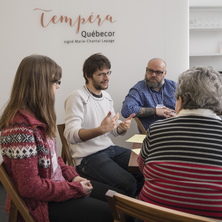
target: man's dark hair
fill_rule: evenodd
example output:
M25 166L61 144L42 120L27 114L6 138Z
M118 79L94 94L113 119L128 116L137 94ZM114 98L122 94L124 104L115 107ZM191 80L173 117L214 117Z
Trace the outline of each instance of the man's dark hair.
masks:
M108 58L101 54L101 53L97 53L90 56L90 57L86 59L83 65L83 75L85 79L85 83L87 84L88 83L88 79L85 77L92 78L93 73L95 73L98 69L101 70L105 68L109 69L111 68L111 64Z

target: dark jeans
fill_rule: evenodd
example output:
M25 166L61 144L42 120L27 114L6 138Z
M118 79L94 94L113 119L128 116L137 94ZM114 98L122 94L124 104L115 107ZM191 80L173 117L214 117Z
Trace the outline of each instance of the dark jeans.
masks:
M108 203L106 203L105 193L110 189L120 193L125 194L125 193L117 188L111 186L106 184L100 183L101 182L90 180L93 187L93 190L90 197L77 198L62 202L49 202L49 216L51 222L87 222L107 222L111 221L113 222L113 218L109 209L108 208ZM126 216L126 222L134 222L133 218L129 216Z
M81 198L74 198L66 201L60 202L49 202L48 208L49 210L49 216L50 222L106 222L113 222L113 218L111 212L107 203L103 201L99 200L89 197L83 197Z
M88 178L92 178L92 179L109 185L117 188L123 191L126 195L134 197L139 187L138 186L137 181L139 180L140 185L139 189L141 189L141 179L143 182L143 177L141 173L134 175L128 172L128 165L131 153L131 150L129 149L117 146L111 146L106 149L98 152L87 157L83 158L80 165L76 167L78 173L82 176Z
M91 193L90 197L100 200L105 201L107 201L105 196L106 192L110 189L117 192L122 194L127 195L125 192L115 187L110 186L110 185L99 182L94 180L90 180L91 183L93 187L92 193Z

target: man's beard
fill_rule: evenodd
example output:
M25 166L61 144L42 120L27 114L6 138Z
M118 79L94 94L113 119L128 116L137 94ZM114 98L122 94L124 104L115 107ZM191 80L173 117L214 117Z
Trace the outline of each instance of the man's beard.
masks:
M164 79L160 82L154 81L156 82L152 81L151 81L146 78L145 77L145 81L148 87L151 88L155 89L158 88L162 87L164 83Z
M106 90L108 88L108 84L106 88L101 86L102 85L99 85L93 78L93 85L96 90Z

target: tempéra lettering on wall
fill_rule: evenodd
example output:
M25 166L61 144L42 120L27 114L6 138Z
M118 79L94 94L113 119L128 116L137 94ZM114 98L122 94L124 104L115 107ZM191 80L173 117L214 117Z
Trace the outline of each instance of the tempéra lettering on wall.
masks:
M79 15L75 18L74 19L67 16L61 15L56 15L52 14L52 10L47 10L39 8L35 8L34 11L39 11L41 12L40 17L40 23L43 28L47 28L50 24L67 23L70 27L75 28L75 33L77 34L81 32L81 37L84 38L89 38L86 40L76 39L68 40L64 40L64 43L70 44L71 43L113 43L114 41L114 37L115 31L108 31L87 30L82 30L84 26L84 24L95 24L99 26L99 27L104 26L109 23L110 24L112 24L116 22L116 21L112 16L108 14L104 16L98 15L100 14L94 15L93 11L90 15L84 17L81 15ZM101 37L105 38L107 39L101 39ZM88 33L93 33L91 34Z

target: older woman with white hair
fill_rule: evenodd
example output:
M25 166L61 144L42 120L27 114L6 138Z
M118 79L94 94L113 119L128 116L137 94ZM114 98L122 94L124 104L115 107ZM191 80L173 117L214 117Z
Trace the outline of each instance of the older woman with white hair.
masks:
M222 220L222 122L220 118L217 114L221 113L222 107L222 76L211 68L203 67L195 67L180 74L175 95L177 100L176 105L176 110L177 116L173 118L156 121L148 130L138 160L139 166L145 177L145 183L138 198L144 201L177 210L194 214Z

